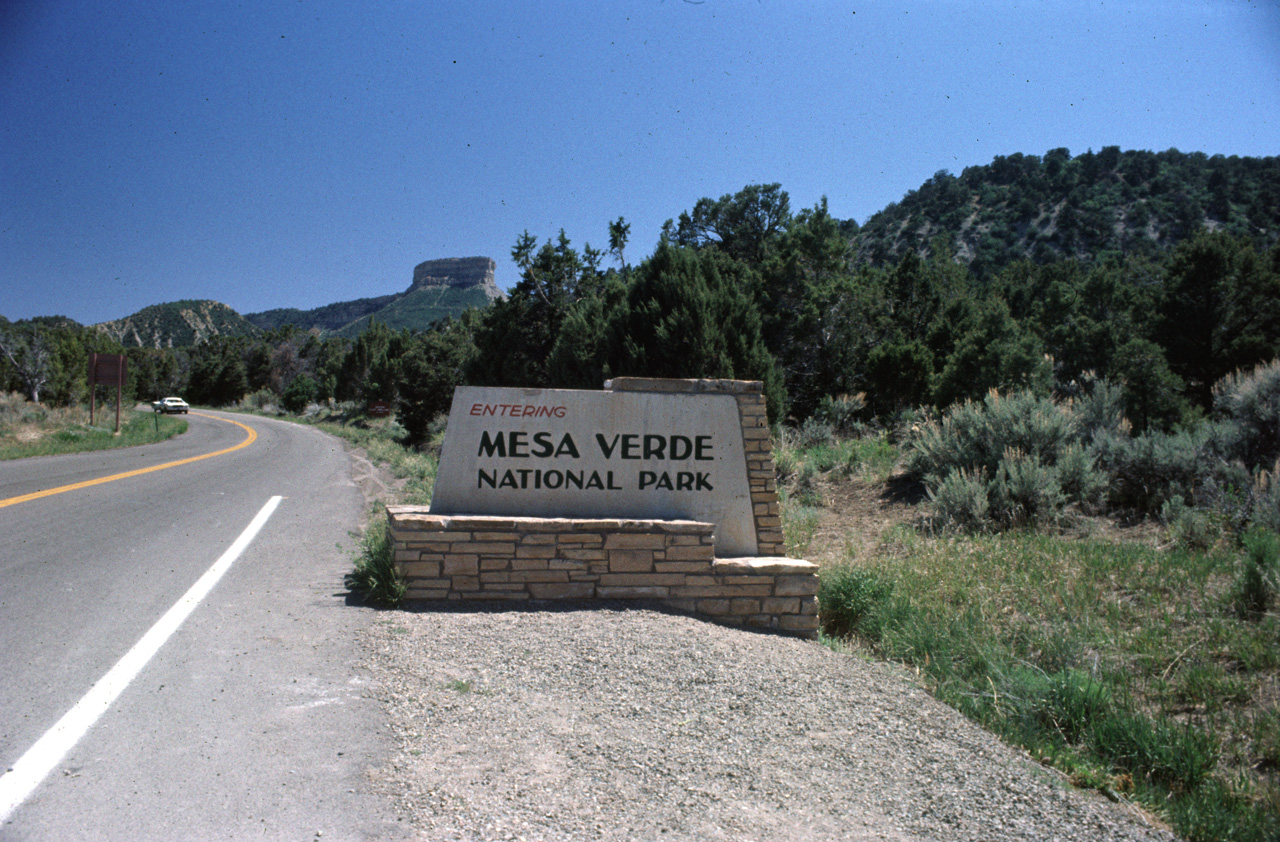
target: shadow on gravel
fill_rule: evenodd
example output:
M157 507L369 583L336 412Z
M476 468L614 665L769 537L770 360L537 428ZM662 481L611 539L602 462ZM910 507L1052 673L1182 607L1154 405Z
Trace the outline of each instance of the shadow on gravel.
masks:
M797 638L795 634L773 629L718 623L705 615L679 609L655 600L630 599L624 600L585 599L581 600L478 600L471 601L414 600L398 608L379 610L418 614L466 615L479 614L527 614L531 615L589 613L623 613L635 611L645 611L676 617L689 617L711 624L790 639ZM349 607L375 607L362 602L360 594L343 594Z

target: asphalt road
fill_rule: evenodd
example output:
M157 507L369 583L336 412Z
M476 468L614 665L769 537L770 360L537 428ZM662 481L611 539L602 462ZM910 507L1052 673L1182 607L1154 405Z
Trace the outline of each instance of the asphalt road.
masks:
M341 584L364 505L341 442L312 429L270 420L210 412L189 415L190 432L166 443L111 452L0 462L0 769L9 769L103 677L234 543L274 496L282 498L262 528L225 574L88 731L0 826L0 839L395 839L408 835L370 785L390 751L380 707L367 694L354 635L370 619L370 610L350 603ZM34 493L212 453L217 455L126 478L4 505Z

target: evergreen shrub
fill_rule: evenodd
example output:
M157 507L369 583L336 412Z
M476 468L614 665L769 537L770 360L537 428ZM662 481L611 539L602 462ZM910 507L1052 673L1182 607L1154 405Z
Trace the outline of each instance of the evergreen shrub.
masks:
M318 384L309 374L300 374L291 381L281 397L281 402L286 411L294 415L301 415L315 398L318 392Z

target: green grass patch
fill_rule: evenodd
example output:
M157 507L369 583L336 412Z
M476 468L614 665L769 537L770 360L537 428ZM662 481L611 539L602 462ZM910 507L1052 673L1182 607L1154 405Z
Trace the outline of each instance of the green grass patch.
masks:
M361 595L365 603L383 607L395 607L400 605L408 589L394 564L394 550L383 508L379 506L364 533L359 539L359 545L355 554L353 571L346 576L345 583L348 588Z
M785 490L780 490L780 507L782 528L786 555L793 558L803 558L818 531L820 514L817 508L790 497Z
M883 656L911 665L936 695L990 729L1064 771L1076 783L1138 800L1164 816L1189 840L1267 840L1280 838L1280 717L1275 711L1280 615L1239 611L1241 568L1270 552L1172 550L1017 532L998 536L927 537L902 528L892 534L893 550L862 563L825 568L818 600L826 636L846 636Z
M97 415L95 425L89 425L87 409L52 409L29 405L20 412L0 412L0 460L7 460L85 452L158 443L188 430L188 421L172 416L158 416L153 412L132 410L121 413L121 434L115 435L115 408Z

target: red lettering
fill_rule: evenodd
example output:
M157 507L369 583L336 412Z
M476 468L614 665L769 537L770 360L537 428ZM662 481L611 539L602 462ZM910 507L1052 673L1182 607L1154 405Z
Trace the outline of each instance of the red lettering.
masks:
M494 416L519 418L524 417L536 417L540 418L549 417L564 418L567 410L566 406L529 405L520 405L500 404L494 405L477 403L472 405L468 414L472 416Z

